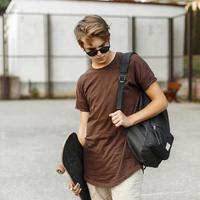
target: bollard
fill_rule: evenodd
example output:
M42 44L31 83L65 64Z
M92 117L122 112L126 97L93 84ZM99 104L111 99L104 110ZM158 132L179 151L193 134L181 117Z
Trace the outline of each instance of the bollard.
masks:
M0 76L0 81L1 85L0 83L1 87L1 99L6 100L10 99L10 81L9 76Z

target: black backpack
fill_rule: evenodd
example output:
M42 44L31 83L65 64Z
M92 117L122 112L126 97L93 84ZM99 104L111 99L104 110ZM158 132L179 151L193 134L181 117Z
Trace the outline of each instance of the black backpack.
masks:
M170 128L167 109L156 116L143 122L137 124L130 127L126 128L126 133L128 145L136 159L146 167L158 167L162 160L168 159L174 138L170 132ZM123 53L122 56L120 70L119 81L117 101L117 110L121 110L123 101L123 94L124 84L126 80L127 70L128 72L128 66L130 58L133 53ZM143 90L139 100L139 106L138 110L140 110L146 106L150 101L150 100Z

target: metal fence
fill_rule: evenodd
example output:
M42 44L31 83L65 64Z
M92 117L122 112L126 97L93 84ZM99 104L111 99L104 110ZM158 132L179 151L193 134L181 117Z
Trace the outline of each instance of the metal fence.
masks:
M18 13L10 13L2 16L2 23L3 37L1 57L2 68L0 68L1 80L0 95L3 99L33 97L49 98L64 97L73 97L77 79L80 74L84 72L89 64L87 57L81 51L78 46L72 33L73 28L79 19L83 17L82 15L54 14ZM158 74L161 86L166 89L167 82L180 79L184 76L184 38L185 30L184 26L185 16L181 15L172 18L162 17L131 17L111 16L105 15L104 18L111 22L111 37L115 41L111 41L114 49L121 51L136 51L153 67L153 71ZM185 96L191 95L188 89ZM126 30L120 29L122 23ZM11 95L12 91L19 94Z

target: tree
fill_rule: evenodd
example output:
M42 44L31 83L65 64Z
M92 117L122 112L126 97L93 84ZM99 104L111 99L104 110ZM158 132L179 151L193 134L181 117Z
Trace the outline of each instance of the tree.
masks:
M200 10L198 7L197 10L193 11L191 5L188 10L188 12L191 11L192 13L192 17L193 15L192 20L192 53L194 54L198 54L199 56L200 52ZM188 51L187 43L188 29L187 31L188 27L188 22L187 17L189 16L186 16L185 25L185 49L184 51L186 55Z
M200 9L197 9L194 14L193 31L193 53L196 54L200 54Z
M10 2L10 0L0 0L0 14L3 14L5 11Z

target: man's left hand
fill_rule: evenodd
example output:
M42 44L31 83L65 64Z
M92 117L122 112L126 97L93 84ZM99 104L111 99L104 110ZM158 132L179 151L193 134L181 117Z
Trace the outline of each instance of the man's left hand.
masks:
M110 116L113 123L116 127L122 126L124 127L128 127L132 125L130 120L129 117L126 116L122 111L118 110L116 112L112 113L109 114L109 118Z

